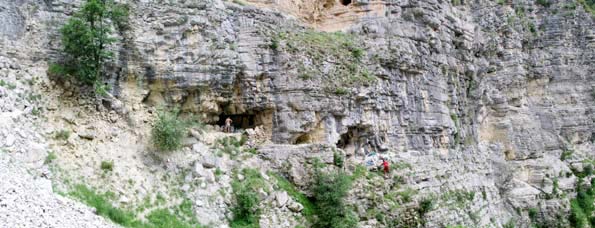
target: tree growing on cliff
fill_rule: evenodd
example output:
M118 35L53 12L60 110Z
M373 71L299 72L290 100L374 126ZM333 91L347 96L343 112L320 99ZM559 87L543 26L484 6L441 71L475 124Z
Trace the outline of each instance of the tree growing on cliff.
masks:
M51 64L48 73L56 75L72 76L84 84L89 85L93 85L98 92L105 92L105 89L101 82L102 76L105 70L104 64L112 58L114 54L108 49L111 45L118 40L112 36L112 28L125 29L128 16L128 8L124 5L118 4L110 0L87 0L78 11L67 22L60 30L62 45L66 57L63 64Z
M312 189L313 195L315 200L314 203L316 205L318 213L317 212L318 219L313 225L313 227L320 228L340 228L357 227L358 219L354 212L346 205L345 198L351 186L351 178L343 172L341 171L326 173L318 168L315 171L315 177Z

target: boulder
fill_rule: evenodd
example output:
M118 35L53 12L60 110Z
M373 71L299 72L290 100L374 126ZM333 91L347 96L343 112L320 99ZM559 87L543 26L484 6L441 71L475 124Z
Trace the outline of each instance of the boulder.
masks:
M219 166L220 164L220 159L214 155L206 155L205 157L204 155L201 162L203 167L208 168L214 168Z
M275 194L275 198L278 207L283 207L287 204L289 200L289 196L288 196L287 192L283 191L284 192L276 192Z
M88 129L78 132L78 136L83 139L92 140L96 138L96 133L94 131Z
M296 212L300 212L303 210L303 206L300 203L293 201L289 203L287 207L292 211L298 213Z

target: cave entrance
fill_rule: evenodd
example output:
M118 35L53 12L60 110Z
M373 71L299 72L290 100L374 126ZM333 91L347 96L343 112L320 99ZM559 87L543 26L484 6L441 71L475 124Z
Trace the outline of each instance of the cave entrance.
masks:
M351 126L353 127L348 127L348 129L346 133L341 134L339 139L336 144L337 148L341 148L345 151L347 155L354 154L360 147L365 145L359 145L364 143L360 142L363 138L365 133L365 129L362 129L356 126Z
M310 134L307 133L302 135L297 138L294 144L308 144L313 142L312 138Z
M345 6L347 6L351 4L352 2L352 0L340 0L341 4Z
M221 126L225 126L225 120L229 117L232 121L232 125L234 130L243 129L253 128L257 126L256 119L256 115L254 114L234 114L228 115L224 114L220 114L219 117L219 121L218 119L217 125Z

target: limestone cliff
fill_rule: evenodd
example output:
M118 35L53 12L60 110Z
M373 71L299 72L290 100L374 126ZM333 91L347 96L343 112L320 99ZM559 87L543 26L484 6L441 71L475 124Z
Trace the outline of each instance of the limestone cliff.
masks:
M128 150L141 152L148 119L139 110L178 106L185 112L199 114L206 124L218 124L223 117L246 118L246 127L262 126L265 142L257 146L265 163L254 162L253 166L266 166L284 173L299 187L305 188L307 158L316 155L329 160L334 147L345 152L352 167L362 161L355 149L366 143L398 165L394 174L400 180L388 180L380 186L365 182L356 182L349 199L359 216L361 227L445 227L449 225L476 227L501 227L513 221L521 228L535 223L566 226L577 179L572 170L582 170L593 159L595 87L595 18L580 2L569 0L551 0L545 5L532 0L473 1L411 0L246 1L192 0L156 1L127 1L131 8L130 29L120 34L123 43L113 47L118 57L110 65L111 73L107 77L117 102L72 101L67 109L42 107L58 119L46 121L54 126L63 122L62 111L77 112L79 104L87 110L100 109L106 126L122 117L118 125L131 131L120 135L138 140ZM22 72L47 79L44 69L61 58L58 28L81 2L62 0L41 1L5 0L0 9L1 58L0 80L17 80ZM47 93L57 97L72 97L73 86L51 86L48 79ZM70 147L77 157L103 146L95 140L92 145ZM419 202L429 198L435 200L433 209L419 218ZM404 189L415 193L410 200L387 197ZM224 221L226 210L223 206L208 220ZM9 135L10 131L0 131L0 147ZM109 137L110 127L95 127ZM278 220L260 226L281 227ZM383 221L369 211L379 212L388 218ZM76 126L92 125L93 120L88 120ZM537 216L528 216L532 210L538 211Z

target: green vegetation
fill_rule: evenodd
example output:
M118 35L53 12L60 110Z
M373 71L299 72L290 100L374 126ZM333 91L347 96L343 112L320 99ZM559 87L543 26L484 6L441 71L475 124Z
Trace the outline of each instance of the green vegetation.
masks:
M568 10L575 10L577 6L576 3L572 2L568 3L563 5L563 9Z
M62 140L68 140L68 137L69 139L71 133L69 132L71 131L65 130L61 130L57 132L55 132L54 137L55 139Z
M333 162L335 166L343 168L344 162L343 154L337 151L334 151L333 156Z
M16 88L16 85L11 83L8 83L3 80L0 79L0 86L2 87L6 86L8 89L12 90Z
M245 179L241 181L236 177L232 183L233 196L235 201L235 203L231 209L233 216L232 220L229 222L232 228L259 228L259 219L261 211L259 207L259 204L261 200L258 194L258 190L265 187L265 182L258 170L250 169L245 169L241 171Z
M279 39L276 37L274 37L271 41L271 43L269 47L273 50L275 50L275 51L279 49Z
M157 209L148 214L146 218L150 224L148 227L169 228L173 227L178 228L198 228L202 226L196 224L190 224L182 220L172 213L167 209Z
M425 198L427 199L423 199L419 204L418 212L422 218L424 215L433 209L434 205L433 199L429 198Z
M415 190L408 188L407 188L402 191L400 191L396 192L396 195L399 196L402 202L405 203L412 202L410 201L414 198L412 197L417 193Z
M515 225L515 221L511 219L512 220L509 220L505 225L504 223L503 228L513 228L517 227Z
M530 218L533 223L536 223L538 214L538 209L536 208L529 208L528 213L529 218Z
M313 215L317 214L315 206L309 198L308 198L302 193L297 190L295 186L284 177L278 174L274 173L268 173L272 176L277 180L277 187L287 192L290 197L294 200L301 204L304 208L301 212L309 221L313 221Z
M102 161L100 165L100 167L102 170L107 172L108 171L113 171L114 162L112 161Z
M595 15L595 0L578 0L584 7L586 11L591 13L594 17Z
M152 142L156 148L162 151L172 151L181 148L182 144L182 138L186 135L188 128L196 123L192 118L186 120L182 120L179 116L179 112L178 108L168 112L163 110L158 112L157 120L155 124L152 129Z
M552 4L550 1L551 0L536 0L536 2L537 4L547 8L548 7Z
M334 92L335 94L340 96L349 94L349 90L347 88L341 87L337 87Z
M246 4L244 1L240 0L233 0L233 3L243 6L247 5Z
M57 156L55 152L50 151L46 157L44 161L44 164L48 164L52 163L56 158L57 160Z
M368 85L375 81L375 77L371 75L363 61L366 53L362 44L354 35L338 32L329 33L310 30L299 32L281 32L274 37L272 48L281 49L285 50L291 53L306 58L299 61L298 74L302 79L306 80L311 79L313 75L323 77L325 82L329 88L334 88L364 85Z
M366 167L362 165L358 164L359 165L356 165L354 172L353 170L352 179L355 180L356 180L362 177L366 177L368 172Z
M236 139L238 138L233 136L227 136L229 137L222 138L217 140L216 145L218 152L223 153L229 154L232 158L235 157L241 153L241 148L240 148L247 140L247 138L244 139L244 135L240 140Z
M35 107L31 110L31 114L35 116L40 116L41 114L41 110L39 108Z
M105 217L116 223L125 227L138 228L169 228L173 227L180 228L198 228L202 226L196 222L186 222L177 215L172 213L167 209L158 209L153 211L146 216L147 222L143 222L136 217L137 215L132 212L115 207L110 201L114 196L110 191L102 194L84 185L75 185L69 195L96 209L96 213L101 216ZM184 202L179 207L181 208Z
M537 33L537 31L534 23L530 22L528 23L529 31L534 35L538 34Z
M244 149L244 152L251 154L257 155L259 153L257 149L255 148L246 148L248 149Z
M351 186L351 177L340 171L328 173L324 173L318 168L316 168L314 182L311 188L314 196L314 203L317 209L317 216L318 218L315 222L313 227L336 228L342 228L355 227L358 221L358 217L354 213L354 212L345 205L344 199Z
M113 54L108 47L118 40L111 36L112 32L112 28L124 29L126 25L128 16L128 7L118 4L111 0L88 0L81 6L80 10L73 15L60 30L62 40L63 50L66 55L66 60L64 64L51 64L48 70L50 74L65 76L73 76L79 81L85 84L94 86L97 92L101 93L105 92L105 87L101 82L103 74L105 70L104 64L113 58Z
M571 213L569 219L570 222L573 227L581 228L586 227L591 227L595 226L595 216L592 216L595 209L593 205L595 198L595 179L591 180L590 186L584 184L583 178L579 177L576 188L577 194L576 198L571 200Z
M450 202L455 206L459 208L463 208L467 206L467 204L474 200L475 194L476 193L471 191L455 190L451 190L441 195L441 199L446 202Z
M114 222L121 225L128 227L142 227L142 223L136 220L135 216L133 213L125 211L115 207L107 200L111 197L109 193L100 194L91 189L84 185L76 185L73 190L69 195L80 200L84 203L90 206L95 208L98 215L108 218Z
M560 157L560 160L564 161L565 160L570 157L573 153L573 151L571 150L567 150L563 151Z

